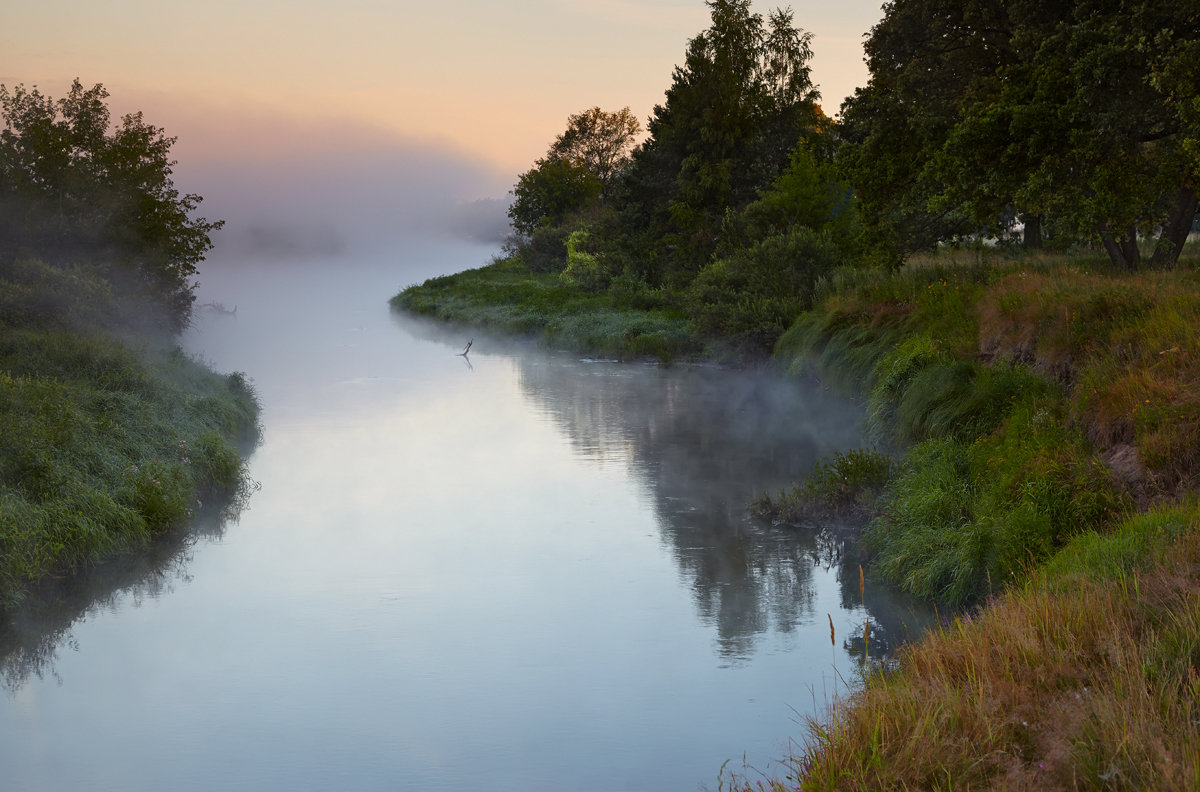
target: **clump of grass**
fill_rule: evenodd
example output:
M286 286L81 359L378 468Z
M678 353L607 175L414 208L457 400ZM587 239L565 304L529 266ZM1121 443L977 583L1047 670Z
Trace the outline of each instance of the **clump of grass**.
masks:
M751 516L777 523L801 523L839 518L859 519L873 513L875 500L891 476L894 464L891 456L875 449L855 449L836 453L817 462L809 476L802 483L773 495L762 494L750 504Z
M1111 485L1103 469L1048 409L1020 406L999 432L968 443L948 436L924 441L911 448L879 503L880 515L868 526L863 539L882 575L917 596L958 605L968 604L1017 582L1079 532L1102 530L1129 505Z

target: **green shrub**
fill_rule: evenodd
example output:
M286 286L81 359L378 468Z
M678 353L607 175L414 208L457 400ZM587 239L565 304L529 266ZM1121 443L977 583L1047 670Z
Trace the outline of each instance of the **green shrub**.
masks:
M839 253L829 238L806 228L796 227L783 234L766 238L750 247L714 261L701 270L689 288L686 299L689 312L698 330L707 335L743 341L760 351L768 351L802 311L811 306L812 290L817 278L837 265Z
M866 514L873 510L876 497L891 477L894 463L891 456L874 449L855 449L834 454L817 462L813 470L803 482L774 496L764 494L756 498L750 505L750 514L756 518L780 522L798 523L844 515L848 512Z
M581 229L571 233L566 239L567 266L562 271L559 276L563 283L590 292L599 291L609 283L611 275L607 270L598 255L585 249L589 239L589 234Z
M881 500L880 514L866 532L867 544L884 576L921 597L959 604L968 603L989 592L997 592L1049 558L1076 534L1108 526L1128 505L1097 462L1086 451L1084 441L1063 427L1062 416L1036 404L1018 403L998 431L970 442L946 434L913 445Z

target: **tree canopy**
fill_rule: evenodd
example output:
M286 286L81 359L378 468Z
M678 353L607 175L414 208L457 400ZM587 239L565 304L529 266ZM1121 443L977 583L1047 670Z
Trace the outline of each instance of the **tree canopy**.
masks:
M640 131L640 125L627 106L613 114L594 107L568 117L567 128L551 144L545 157L538 159L533 168L519 176L512 192L514 199L508 211L514 231L525 237L532 236L538 229L560 224L571 214L580 211L597 199L627 167L634 140Z
M608 185L628 164L630 152L637 136L641 131L640 123L627 106L614 114L603 111L597 106L580 113L569 116L566 130L551 144L547 157L551 159L562 159L584 167L604 185Z
M649 137L634 153L622 200L623 226L631 231L632 255L644 262L647 277L688 278L706 262L714 249L726 211L742 209L779 175L800 139L822 127L824 119L816 103L820 96L810 81L811 35L794 27L790 10L773 10L766 19L750 10L750 0L708 0L712 25L689 42L683 65L676 68L663 104L656 106L648 125Z
M183 327L190 315L195 267L212 245L209 234L223 224L191 216L202 200L197 194L180 194L171 179L174 162L169 153L176 140L145 121L140 112L124 116L114 128L105 101L109 95L100 83L86 89L75 79L66 97L56 100L33 88L0 86L0 104L5 128L0 131L0 260L31 253L52 262L90 261L103 263L132 277L138 285L156 295L166 307L175 330Z
M841 131L846 141L838 155L877 234L899 254L960 235L1005 232L1018 218L1026 222L1028 242L1038 244L1043 227L1071 240L1099 240L1119 267L1139 265L1138 235L1159 234L1153 260L1164 265L1176 261L1196 212L1197 167L1195 86L1200 7L1163 0L1058 0L1049 3L1038 0L895 0L884 7L885 17L871 32L866 47L871 78L844 106Z

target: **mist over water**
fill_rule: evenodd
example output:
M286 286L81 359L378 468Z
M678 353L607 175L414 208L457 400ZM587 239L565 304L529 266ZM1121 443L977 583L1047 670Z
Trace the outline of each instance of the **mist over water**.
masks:
M831 537L758 525L744 515L753 494L788 484L829 451L861 445L859 409L834 394L759 374L601 362L391 314L386 299L408 283L486 263L494 246L412 236L344 253L251 258L241 249L220 251L204 268L198 301L225 309L200 309L183 345L222 371L247 371L263 401L263 439L250 461L258 488L241 514L161 549L160 560L97 584L3 651L8 691L0 701L0 764L11 789L181 790L342 789L632 790L713 788L723 760L770 769L800 730L797 720L853 681L862 661L861 625L871 619L873 657L927 616L869 584L863 609L856 571ZM474 337L470 357L456 355Z

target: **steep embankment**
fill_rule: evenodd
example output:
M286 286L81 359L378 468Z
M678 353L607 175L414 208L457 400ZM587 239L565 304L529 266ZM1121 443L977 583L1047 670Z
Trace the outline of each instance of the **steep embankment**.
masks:
M258 406L253 391L243 374L218 375L184 355L167 334L157 333L154 340L136 340L128 333L133 324L143 324L154 302L132 304L117 300L112 286L96 269L52 267L29 259L5 264L0 273L0 496L0 610L17 602L41 580L143 546L153 537L183 523L205 499L236 501L247 482L237 444L251 441L257 429Z
M1050 789L1194 789L1200 786L1200 508L1195 492L1200 475L1200 357L1194 329L1200 321L1200 279L1191 270L1114 275L1095 272L1095 262L1062 259L1015 264L996 256L948 266L911 266L889 277L844 271L831 281L819 308L805 315L780 342L777 356L794 372L815 364L824 376L865 390L874 426L912 444L887 487L867 536L877 573L927 597L984 606L902 651L898 670L868 678L863 690L835 704L827 718L811 721L790 782L772 781L775 789L958 788Z

